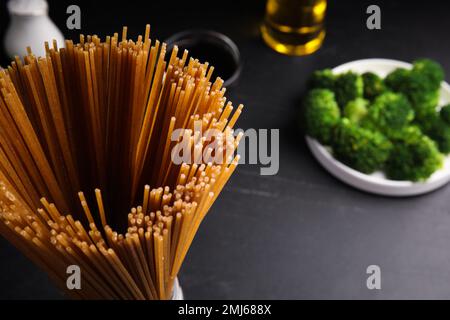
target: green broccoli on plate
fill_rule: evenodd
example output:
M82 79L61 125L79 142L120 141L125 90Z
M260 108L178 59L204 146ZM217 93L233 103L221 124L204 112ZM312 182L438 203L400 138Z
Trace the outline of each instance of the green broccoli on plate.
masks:
M402 129L393 141L393 146L391 154L385 165L385 172L387 177L394 180L402 180L421 181L426 180L429 176L442 167L443 157L436 145L430 138L423 134L418 127L413 126Z
M310 89L319 88L333 90L334 90L334 86L336 78L336 76L332 73L331 69L323 69L325 70L320 70L314 71L309 80L308 85Z
M362 76L353 72L347 72L337 76L334 86L334 90L336 97L338 103L341 108L344 108L347 103L352 100L363 97L363 81Z
M307 134L317 139L321 143L330 147L334 157L343 163L363 173L368 174L382 170L387 178L397 180L424 181L443 165L444 155L450 154L450 104L439 106L440 88L445 76L442 67L435 61L428 59L418 59L413 62L411 69L398 68L389 73L384 79L373 72L358 73L350 71L336 75L329 69L315 71L309 81L309 91L304 102Z
M340 161L361 172L368 174L383 168L384 164L388 158L392 147L391 142L382 134L376 131L372 131L358 126L347 119L343 118L336 128L332 144L333 152L334 156Z
M306 128L307 132L310 136L314 137L320 142L324 144L329 144L331 140L332 132L339 121L340 117L340 110L335 100L335 96L333 92L327 89L312 89L307 95L305 101L305 112Z
M363 84L363 88L364 86L363 92L364 98L369 99L367 100L372 100L379 95L385 91L386 89L383 79L376 74L372 72L366 72L362 74Z
M366 117L363 119L363 126L374 130L378 130L390 137L394 133L410 123L414 118L414 112L408 100L403 95L391 92L385 92L376 98L370 107Z
M349 101L344 108L343 115L351 121L351 122L358 123L363 119L364 119L368 112L368 106L369 102L365 99L361 98L356 98L356 99Z

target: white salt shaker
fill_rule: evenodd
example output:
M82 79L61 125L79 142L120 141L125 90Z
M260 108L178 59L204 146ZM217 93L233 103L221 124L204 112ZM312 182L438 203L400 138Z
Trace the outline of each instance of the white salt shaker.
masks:
M12 58L16 55L22 56L26 55L26 47L30 46L33 52L37 56L45 56L44 42L47 41L51 45L54 38L57 42L58 46L64 47L64 38L61 32L48 16L48 3L44 0L10 0L7 5L8 10L10 14L10 24L6 33L4 41L5 52Z

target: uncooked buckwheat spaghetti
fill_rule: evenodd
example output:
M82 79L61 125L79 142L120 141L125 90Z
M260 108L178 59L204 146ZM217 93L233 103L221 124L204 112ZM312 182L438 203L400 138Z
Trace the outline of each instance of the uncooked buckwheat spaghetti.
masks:
M238 155L222 163L214 163L209 139L194 131L194 121L201 121L201 130L216 129L221 133L214 139L220 150L230 151L234 156L241 135L234 137L232 129L241 112L242 105L232 115L233 107L224 97L223 81L219 78L211 83L213 68L188 56L186 50L180 58L176 46L166 61L166 45L149 39L150 28L147 24L144 37L139 36L136 42L127 39L127 27L120 38L117 33L102 42L98 36L80 36L80 44L66 41L64 49L46 44L46 57L35 57L30 49L22 61L18 56L7 70L0 70L0 233L43 269L72 297L90 299L170 299L176 277L198 227L238 163ZM189 141L189 147L205 155L201 163L175 165L171 160L171 152L178 141L172 141L171 136L176 128L185 128L181 135ZM75 264L82 269L82 290L66 289L66 267Z

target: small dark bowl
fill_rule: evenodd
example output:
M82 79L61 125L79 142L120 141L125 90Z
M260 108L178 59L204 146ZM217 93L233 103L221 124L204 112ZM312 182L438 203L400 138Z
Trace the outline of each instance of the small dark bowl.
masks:
M187 49L190 56L200 60L202 62L207 62L214 67L214 75L223 78L225 87L231 87L235 84L240 75L242 66L241 67L240 53L236 44L228 37L221 33L209 30L203 30L189 30L176 33L164 41L167 43L167 50L169 54L176 44L181 50Z

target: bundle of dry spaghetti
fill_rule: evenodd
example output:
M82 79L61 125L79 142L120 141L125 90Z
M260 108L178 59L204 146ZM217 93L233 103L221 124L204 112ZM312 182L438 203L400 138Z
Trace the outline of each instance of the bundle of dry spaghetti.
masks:
M30 49L22 61L18 56L8 69L0 71L0 233L43 269L71 296L76 298L113 299L170 299L177 274L200 224L238 163L236 148L242 135L235 136L232 128L241 112L242 105L233 112L232 104L226 101L220 77L211 83L213 68L187 56L187 50L179 58L176 46L166 61L166 45L149 39L150 28L147 24L144 37L139 36L136 42L127 39L126 26L120 40L117 33L102 42L98 36L80 36L80 44L66 41L64 49L46 44L46 57L35 57ZM172 153L184 138L193 154L201 155L201 161L176 165L172 160ZM68 290L66 286L66 270L69 265L79 265L82 277L82 290ZM183 129L176 140L172 139L175 129ZM220 134L204 135L211 128ZM219 152L226 161L216 161Z

